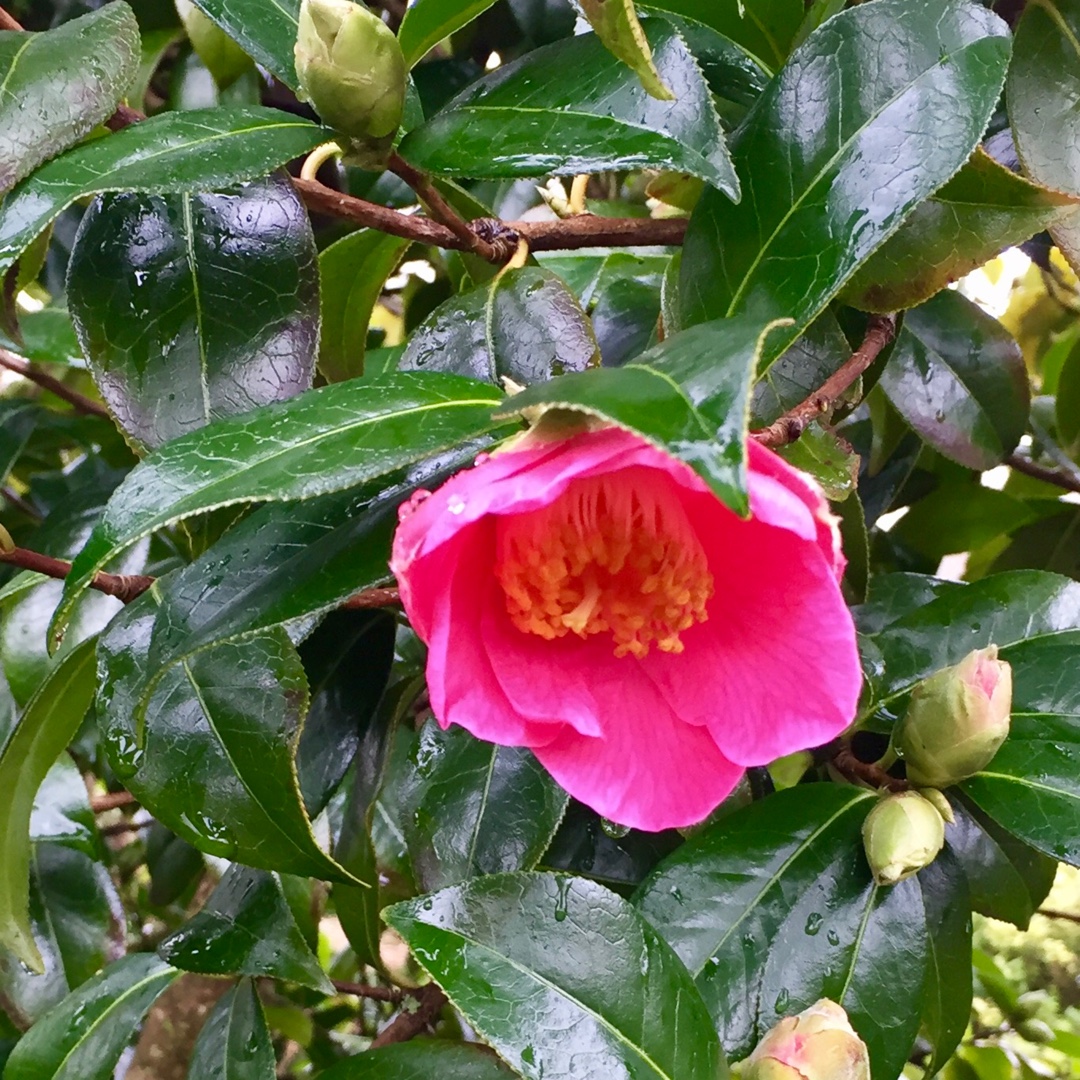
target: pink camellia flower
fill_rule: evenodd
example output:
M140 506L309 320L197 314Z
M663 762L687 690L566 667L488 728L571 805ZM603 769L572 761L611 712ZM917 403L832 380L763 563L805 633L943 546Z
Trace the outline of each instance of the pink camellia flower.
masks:
M627 430L610 426L548 441L535 433L454 476L433 494L419 493L402 511L391 562L412 627L429 646L427 674L433 713L444 728L453 723L497 744L529 747L563 789L615 822L652 831L702 820L737 784L745 768L826 742L842 732L854 716L861 680L853 623L837 584L844 565L834 520L816 483L758 444L749 445L750 518L746 521L724 506L692 469Z

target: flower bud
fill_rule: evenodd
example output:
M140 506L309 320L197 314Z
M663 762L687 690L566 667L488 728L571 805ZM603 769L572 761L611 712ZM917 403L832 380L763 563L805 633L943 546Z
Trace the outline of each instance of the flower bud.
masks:
M865 852L876 882L880 885L894 885L911 876L932 862L943 846L945 823L940 811L917 791L905 791L884 796L870 812L862 827Z
M213 77L219 88L225 89L252 67L252 61L240 46L190 0L175 0L175 6L194 49Z
M362 5L351 0L302 0L295 52L296 68L302 97L312 104L324 122L351 138L356 163L373 168L383 166L402 118L405 100L407 68L397 39L381 19Z
M828 999L823 999L796 1016L784 1018L767 1033L743 1066L742 1080L869 1080L869 1060L866 1046L851 1027L844 1009Z
M957 665L939 671L914 689L908 711L894 734L894 747L906 763L908 779L915 785L942 788L966 779L987 765L1008 735L1012 696L1011 665L998 659L996 645L973 651Z

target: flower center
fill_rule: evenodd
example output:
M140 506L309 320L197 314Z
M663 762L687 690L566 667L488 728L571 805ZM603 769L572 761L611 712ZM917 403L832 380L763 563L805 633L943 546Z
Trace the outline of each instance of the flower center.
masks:
M508 614L517 629L551 640L572 632L582 637L610 632L617 656L645 657L653 643L663 652L682 653L681 632L707 619L706 604L715 591L703 548L670 484L650 471L626 471L618 475L574 480L556 501L539 510L498 517L496 574L504 592Z

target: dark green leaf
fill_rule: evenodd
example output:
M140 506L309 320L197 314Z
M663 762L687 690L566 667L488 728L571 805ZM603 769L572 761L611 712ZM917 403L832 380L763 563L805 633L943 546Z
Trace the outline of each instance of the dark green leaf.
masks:
M155 821L147 834L146 847L146 865L151 879L147 897L154 906L166 906L178 900L202 875L205 869L205 860L202 853L159 823Z
M7 1080L112 1080L116 1065L141 1019L156 999L181 974L151 954L140 953L126 956L110 966L51 1011L22 1038L8 1060L4 1075Z
M494 4L496 0L415 0L406 12L398 32L399 42L405 57L407 66L411 68L442 40L465 26Z
M0 197L44 161L72 145L111 115L135 76L139 57L139 27L129 5L119 1L42 33L4 33L0 39Z
M320 255L322 332L320 340L319 369L328 382L337 382L363 375L366 338L373 310L385 283L409 245L409 241L370 229L362 229L348 235L326 248Z
M188 1072L189 1080L273 1080L276 1076L276 1060L270 1035L258 996L251 980L244 978L219 1000L203 1027L192 1051Z
M1080 457L1080 347L1074 345L1069 351L1064 360L1059 374L1057 390L1055 397L1055 414L1058 442L1074 460Z
M661 20L651 20L647 29L658 71L677 96L676 102L661 102L648 95L632 71L608 53L596 35L580 35L534 51L473 84L427 123L409 133L401 142L401 154L420 168L442 175L482 177L537 176L552 172L564 174L644 168L671 169L700 177L735 199L740 191L708 87L692 55L673 27Z
M590 1076L714 1080L727 1074L714 1029L687 972L668 947L626 902L595 883L555 874L508 874L488 876L386 909L384 915L482 1038L524 1076L560 1080L580 1075L581 1061L587 1061Z
M71 600L83 591L94 573L116 553L154 530L209 509L244 501L303 499L351 488L498 428L490 413L501 395L488 386L448 375L402 373L370 381L359 380L328 386L245 416L220 421L171 443L145 459L122 484L66 580L67 600L57 613L55 626L63 627Z
M918 207L901 227L855 274L842 291L842 299L861 310L889 312L919 304L1011 245L1019 244L1044 229L1077 214L1078 198L1034 184L999 164L980 148L960 172L933 196Z
M36 946L29 918L30 822L34 797L41 782L75 734L92 699L94 687L94 643L93 638L74 648L50 673L26 707L16 726L7 733L0 750L0 788L7 794L0 805L0 864L5 868L0 878L0 942L32 971L43 972L43 962Z
M0 482L4 482L18 460L38 422L41 410L35 403L13 399L0 401Z
M976 147L996 104L1008 61L1010 42L1005 24L990 11L964 0L880 0L841 12L811 35L760 97L742 127L734 155L747 195L737 206L716 192L706 191L690 222L681 265L680 304L685 325L746 311L764 319L790 317L793 327L770 341L769 359L774 359L814 319L862 262L898 228L913 209L959 169Z
M265 67L282 83L295 90L297 86L294 55L300 5L299 0L201 0L195 0L198 6L223 29L254 59Z
M1073 105L1080 93L1080 2L1076 0L1045 0L1027 5L1015 31L1015 59L1010 68L1006 91L1009 117L1016 146L1024 171L1035 181L1050 188L1080 194L1080 120ZM1052 229L1056 241L1075 267L1080 254L1080 221L1075 216Z
M636 900L643 915L659 929L691 970L719 1027L725 1048L733 1058L744 1057L780 1016L799 1011L825 995L842 1004L869 1047L876 1080L893 1080L905 1061L917 1031L926 960L925 931L917 888L912 881L890 890L874 887L862 852L861 825L875 797L863 789L830 785L785 790L730 816L696 836L666 860L643 885Z
M391 1046L359 1054L318 1075L320 1080L436 1080L510 1080L514 1074L495 1056L480 1046L434 1040L426 1040Z
M431 718L422 728L405 776L402 812L409 852L419 887L427 892L480 875L533 869L548 846L562 818L568 799L526 748L500 746L479 740L457 725L445 731Z
M618 367L639 356L655 337L661 314L661 287L648 282L626 277L619 277L601 285L594 296L591 317L604 366Z
M17 186L0 206L0 276L6 271L24 250L64 209L78 199L109 191L133 191L167 193L213 191L264 175L290 160L304 154L332 136L328 129L276 110L252 106L165 113L79 147L50 162Z
M308 701L308 685L297 651L282 628L265 630L238 641L225 641L159 673L149 659L158 590L157 585L124 610L99 642L100 684L98 706L102 735L113 769L126 786L157 819L202 851L267 869L349 881L351 877L316 845L300 793L294 757ZM158 676L151 692L142 697L151 671Z
M1030 400L1028 377L1020 347L999 322L955 291L948 290L907 313L895 346L879 382L895 408L921 437L947 457L970 468L984 470L995 466L1015 447L1026 427Z
M750 383L766 338L773 325L747 316L709 323L670 337L626 366L566 376L551 383L536 385L506 402L507 413L540 404L596 414L635 431L693 467L727 505L742 515L748 512L745 431Z
M870 586L868 601L852 610L857 626L861 634L875 634L921 608L939 596L958 591L964 587L961 583L913 573L893 573L875 576Z
M966 880L961 864L947 849L918 874L916 880L921 890L926 921L928 948L927 978L923 1004L924 1031L935 1049L926 1074L932 1077L953 1053L964 1036L971 1014L972 984L971 952L972 942L971 907Z
M505 376L522 385L545 382L558 375L584 370L599 363L598 347L589 320L569 289L554 273L534 266L509 271L466 293L459 294L437 308L413 334L402 357L401 369L449 372L499 384Z
M300 984L325 993L333 989L308 946L289 908L277 875L234 865L227 872L201 911L159 946L158 953L167 962L186 971L217 975L269 976Z
M214 420L292 397L311 387L319 329L319 284L316 249L307 214L291 182L281 175L221 193L165 195L122 194L99 197L83 218L68 268L68 302L82 348L103 398L122 427L141 447L151 449Z

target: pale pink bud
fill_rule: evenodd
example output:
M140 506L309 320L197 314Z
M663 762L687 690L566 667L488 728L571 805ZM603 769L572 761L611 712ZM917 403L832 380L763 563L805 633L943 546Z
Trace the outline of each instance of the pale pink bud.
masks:
M742 1072L742 1080L869 1080L870 1071L867 1048L852 1027L843 1008L830 1000L822 999L796 1016L784 1018L768 1032L744 1064Z

